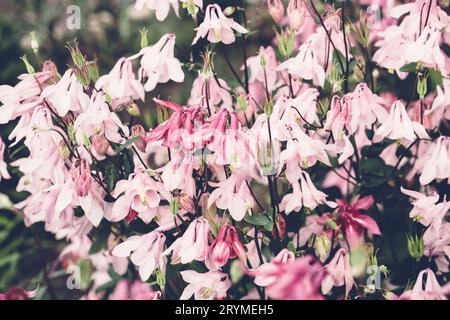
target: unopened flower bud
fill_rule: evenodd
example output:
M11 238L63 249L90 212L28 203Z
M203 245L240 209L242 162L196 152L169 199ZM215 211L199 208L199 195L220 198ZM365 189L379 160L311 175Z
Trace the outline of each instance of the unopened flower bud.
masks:
M71 55L72 60L75 65L76 66L80 68L81 67L82 67L85 62L86 61L84 56L81 52L78 46L78 44L76 41L72 47L72 45L68 45L68 47L67 47Z
M90 138L91 145L93 146L93 147L96 153L100 156L102 156L106 155L107 152L109 147L110 146L108 141L104 135L95 135Z
M133 102L133 103L128 104L126 108L127 112L132 116L139 117L141 115L140 112L139 108L137 104Z
M197 14L199 9L197 7L194 0L189 0L182 2L182 7L186 9L187 9L189 15L193 17L195 17Z
M95 60L93 61L89 61L87 64L87 66L89 78L91 81L95 82L98 80L99 76L99 71L98 66L96 61Z
M237 94L236 98L238 110L241 111L245 112L247 109L247 99L246 95L242 94L238 95Z
M200 74L204 80L204 81L208 81L212 77L214 76L213 68L214 69L213 57L213 53L208 50L202 54L203 64L203 66L200 72Z
M156 271L156 281L158 285L162 291L164 290L166 281L164 272L159 268Z
M236 11L236 7L232 6L230 6L226 7L223 11L223 12L226 16L230 16Z
M183 193L179 195L179 203L182 209L186 210L188 212L195 213L195 205L191 197L185 193Z
M411 257L418 261L420 260L424 253L424 245L423 238L421 235L420 238L417 234L415 235L407 234L407 245L408 251Z
M60 77L56 64L51 60L46 60L43 64L42 72L50 72L52 75L52 77L50 81L52 83L57 83L55 82L59 81Z
M138 212L134 210L131 207L129 211L129 212L125 218L126 223L128 223L128 224L135 220L138 216Z
M86 159L82 158L78 158L72 163L71 170L72 181L73 181L77 195L81 197L85 197L89 191L92 178L91 174L91 170L89 165Z
M134 143L138 150L142 152L145 152L146 146L145 138L146 134L145 129L141 126L143 125L134 125L131 129L131 133L133 137L137 137L138 138Z
M305 21L306 7L303 1L304 0L290 0L290 1L287 8L287 13L289 21L289 25L291 29L296 31L300 30L303 25Z
M34 31L30 32L30 39L31 37L30 44L31 48L35 54L36 53L39 51L39 43L37 38L36 33L37 32Z
M273 101L270 97L270 99L265 101L263 108L265 114L269 117L270 117L273 111Z
M145 28L143 28L139 30L140 36L140 42L141 48L144 48L148 46L148 29L144 27Z
M35 69L34 68L29 62L26 55L25 55L20 58L24 63L26 67L28 74L33 74L35 73Z
M274 226L275 227L272 231L272 236L276 239L279 235L279 239L283 239L285 237L286 229L286 223L284 218L281 214L277 214L275 217L275 221Z
M293 54L295 45L295 32L290 31L286 31L284 32L279 34L278 32L276 36L278 44L278 49L280 53L285 59L289 57Z
M323 262L327 259L330 253L331 247L331 241L328 237L326 233L321 233L315 238L314 245L316 254L319 258L320 261Z
M268 7L268 11L271 16L276 23L280 24L284 16L284 9L283 2L280 0L269 0L267 1Z
M70 155L70 151L65 142L63 141L61 141L58 146L58 151L62 159L68 159Z
M157 110L156 108L157 114L158 125L168 120L170 116L169 109L161 106L158 103L157 105Z
M86 65L88 64L84 64L80 67L76 67L75 70L75 74L77 78L77 79L83 86L87 87L90 83L91 80L88 66Z
M173 216L176 216L178 214L179 210L180 203L179 202L179 198L174 196L170 202L170 210Z
M417 85L417 92L419 96L419 97L422 101L424 99L427 92L427 77L423 76L419 76L418 78Z
M268 140L267 142L262 144L262 146L258 146L258 163L261 169L263 175L267 176L270 175L274 175L277 171L277 169L273 154L274 154L274 151L272 146Z

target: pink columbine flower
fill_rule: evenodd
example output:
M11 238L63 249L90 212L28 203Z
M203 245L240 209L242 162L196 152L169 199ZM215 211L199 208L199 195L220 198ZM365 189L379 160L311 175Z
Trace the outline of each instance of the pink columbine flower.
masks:
M227 263L228 259L233 259L237 257L243 264L246 260L246 255L245 250L239 238L235 227L233 226L223 225L220 229L217 237L209 247L206 253L206 258L205 263L209 270L218 270Z
M113 249L112 254L117 257L126 257L130 256L132 263L138 267L140 276L142 281L146 281L156 269L160 269L164 274L166 265L167 259L163 254L166 237L161 231L153 231L149 233L141 236L132 236L118 245Z
M145 141L146 133L146 132L143 126L138 124L137 125L133 125L131 128L131 134L132 136L137 138L137 141L134 142L134 144L139 151L145 153L147 142Z
M317 104L318 98L320 94L318 90L314 88L308 88L300 93L293 99L291 101L291 108L286 110L285 115L289 110L290 116L296 117L290 121L299 121L305 123L305 120L310 124L318 123L317 108Z
M39 288L34 289L36 290L28 291L19 287L13 287L9 289L4 293L0 293L0 301L3 300L28 300L36 296L37 292Z
M354 91L345 95L341 98L335 95L332 99L331 107L327 114L326 120L324 125L325 129L331 130L335 139L338 139L343 134L342 130L346 129L349 134L354 134L359 130L372 127L370 126L376 122L383 123L388 118L388 114L386 110L383 106L383 99L372 93L372 92L365 83L357 85Z
M87 109L76 118L74 124L75 136L77 143L81 146L85 145L87 148L94 135L100 136L104 135L108 141L121 144L124 140L119 131L120 129L125 136L129 136L129 131L128 127L124 126L116 113L111 112L105 100L105 97L103 93L99 92L100 93L93 94ZM95 148L91 148L97 158L102 159L105 157L97 154Z
M282 21L284 17L284 8L283 1L281 0L267 0L268 11L270 15L276 23L280 24Z
M401 296L407 298L414 300L447 300L446 296L450 294L450 284L447 283L446 285L442 286L439 284L433 271L429 269L422 270L419 274L413 289L405 291ZM424 286L424 278L425 274L426 278Z
M292 30L299 31L302 27L305 21L305 17L307 9L304 0L290 0L287 9L287 14L289 22L289 25Z
M168 15L170 8L171 7L172 7L178 17L178 13L179 5L178 0L137 0L135 4L135 9L140 10L145 6L149 9L151 10L155 10L156 17L158 21L164 21Z
M92 180L91 173L91 169L86 159L80 158L72 162L71 173L72 179L77 195L81 197L85 197L88 194Z
M277 132L280 141L287 141L286 149L282 150L280 154L280 163L286 163L286 178L292 183L300 179L302 168L306 169L315 165L319 161L326 165L331 166L327 152L335 149L334 147L326 144L317 138L310 137L297 123L283 125Z
M189 100L189 104L201 104L206 106L206 93L208 93L208 102L211 109L211 113L215 113L219 106L222 108L231 109L232 103L232 98L229 92L230 88L227 83L223 79L217 78L217 80L212 76L199 75L193 82L191 92L191 96Z
M195 29L197 33L192 43L193 45L197 43L198 39L203 38L207 36L208 42L215 43L222 42L225 44L232 44L235 40L235 36L233 30L244 34L248 32L248 30L237 23L231 18L227 18L218 4L209 4L205 10L205 16L204 20L199 27Z
M144 85L145 91L152 91L158 83L165 83L171 80L180 83L184 81L184 74L179 60L174 56L174 52L176 36L172 33L168 33L161 37L159 41L155 44L144 48L136 55L129 58L130 59L134 59L140 56L142 56L140 63L139 75L147 79Z
M322 280L325 274L322 266L318 260L311 255L307 255L292 262L273 262L272 267L258 273L259 276L269 277L273 277L275 280L265 288L267 296L272 299L283 300L322 300L323 298L319 291Z
M249 82L260 81L264 86L267 78L267 86L269 91L274 90L277 80L277 73L278 73L276 69L278 64L275 51L272 46L264 47L260 46L258 54L247 59L247 65L250 70L250 75ZM245 70L245 66L241 66L241 70Z
M208 207L210 207L214 202L217 208L229 211L232 218L237 221L241 221L249 209L253 207L254 201L253 197L252 197L245 178L234 172L229 178L218 183L210 182L210 185L217 188L210 194L208 201Z
M121 57L117 62L109 74L101 76L97 81L95 85L96 89L101 89L108 94L111 99L111 104L114 109L123 104L131 103L133 100L140 99L144 102L145 96L145 91L140 81L136 77L132 69L132 60Z
M186 264L192 262L193 260L204 261L208 246L209 222L200 216L190 223L189 227L182 236L178 237L175 241L163 254L167 255L173 252L171 260L173 264L179 263Z
M424 255L430 257L434 257L434 261L439 271L445 273L449 273L450 259L450 223L443 218L439 223L436 223L430 227L427 228L423 235L424 251ZM448 207L447 210L448 213Z
M413 208L410 212L409 217L420 223L425 226L433 225L434 228L439 229L441 225L442 220L447 213L450 208L450 201L445 201L438 203L439 199L439 195L435 192L432 196L428 196L418 192L401 187L401 192L417 200L412 201Z
M351 269L349 255L345 248L340 248L336 253L332 260L324 267L327 273L325 277L322 282L322 290L323 294L327 294L331 290L333 286L339 287L345 285L345 292L347 297L354 284L354 281L351 273Z
M450 137L446 136L440 136L430 147L429 152L425 155L424 164L419 180L422 185L426 185L435 179L446 179L450 182Z
M0 102L2 106L0 109L0 124L5 124L12 120L13 120L24 115L33 113L34 109L42 103L42 99L39 96L48 84L47 83L53 76L52 72L48 71L38 72L34 74L23 74L18 77L20 81L16 86L2 85L0 87Z
M139 217L146 223L150 223L156 214L156 209L160 202L161 198L160 194L163 193L165 198L170 198L170 194L164 190L162 183L155 181L147 172L142 169L137 169L134 173L129 176L127 180L122 180L118 181L111 195L117 198L112 209L111 221L120 221L126 217L132 209L137 212Z
M109 297L109 300L159 300L161 296L161 291L153 291L150 286L146 283L138 281L131 282L130 280L124 279L118 282L114 290Z
M288 59L288 60L280 64L277 69L281 71L286 70L288 73L306 80L312 80L315 85L319 86L323 86L325 81L325 72L323 68L320 64L318 59L314 52L310 42L306 42L300 46L299 51L296 57Z
M356 201L352 204L347 203L345 200L337 200L338 210L336 221L337 224L345 234L347 240L351 248L354 248L359 246L363 240L364 232L365 228L370 233L374 235L380 235L381 232L375 220L368 216L360 213L360 210L367 210L373 205L374 201L373 196L366 196ZM329 214L324 216L325 218L329 218L333 220L333 216Z
M60 80L56 84L46 87L43 91L41 97L45 99L49 104L57 113L59 116L63 117L70 111L80 112L84 111L89 103L89 96L84 93L82 84L77 80L74 69L69 69L64 74Z
M420 35L415 42L410 45L405 52L405 58L407 63L416 62L421 62L424 66L436 69L437 70L446 70L445 63L445 55L440 48L441 36L441 32L438 28L431 26L426 26Z
M305 171L302 171L300 175L300 184L297 180L292 185L293 189L292 193L285 195L280 205L280 209L285 211L286 215L293 211L298 212L303 207L305 207L314 210L318 205L322 204L326 205L330 207L335 207L336 205L334 202L326 200L327 195L321 191L317 190L312 181L309 174Z
M202 274L192 270L187 270L185 271L181 271L180 273L184 281L188 283L187 287L183 291L180 297L180 300L188 300L194 295L195 300L205 300L222 299L226 298L228 289L231 287L231 282L229 279L227 274L216 271L210 271Z
M162 141L164 146L171 148L178 146L179 144L184 148L190 151L197 147L201 147L202 139L199 140L200 146L193 138L195 126L200 126L204 121L204 115L201 108L198 106L191 106L183 107L173 102L168 101L164 101L154 98L154 102L161 106L171 109L173 112L170 118L159 126L147 133L145 140L148 144L148 142Z
M442 86L437 86L436 88L437 94L434 100L433 101L431 109L425 110L425 115L435 112L437 110L441 110L441 112L442 116L439 118L443 118L449 120L450 120L450 79L443 79L443 81Z
M254 283L259 286L265 287L273 284L276 280L276 276L264 276L272 270L278 269L276 263L291 263L295 262L295 254L291 251L285 248L284 248L268 263L264 263L255 270L253 272L255 276Z
M381 124L375 132L374 139L375 142L380 142L383 138L387 138L393 140L400 140L405 139L410 142L413 142L417 137L423 139L430 139L424 127L418 122L411 121L407 113L404 105L401 101L397 100L391 107L389 115L385 122Z
M5 161L4 160L4 155L6 146L0 136L0 182L2 178L3 179L10 179L11 177L8 172L7 169L7 165Z
M211 119L211 123L202 128L201 132L202 132L204 139L210 138L208 145L209 150L214 151L215 163L219 165L231 165L232 168L236 169L249 164L252 159L250 151L249 136L244 132L241 129L238 116L235 112L228 112L223 109L217 113L217 119Z

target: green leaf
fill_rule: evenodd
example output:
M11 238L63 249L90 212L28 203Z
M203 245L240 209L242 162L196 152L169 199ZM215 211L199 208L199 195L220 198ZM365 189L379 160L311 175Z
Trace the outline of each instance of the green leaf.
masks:
M90 251L89 249L89 254L93 254L97 253L103 249L107 247L107 245L109 234L110 233L105 230L99 229L99 230L95 235L94 239L95 239L91 246Z
M273 230L274 222L271 220L270 220L265 224L263 225L265 226L263 226L265 230L271 232Z
M386 166L384 162L379 158L366 158L368 159L363 159L360 163L360 168L364 171L362 172L367 173L381 177L383 177L385 173L385 168Z
M136 136L130 138L123 144L118 146L114 151L116 153L118 153L129 147L140 138Z
M440 71L438 71L434 69L428 69L428 71L430 78L432 82L435 86L443 86L443 77Z
M417 70L417 63L415 62L411 62L413 63L409 63L401 67L400 70L402 72L416 72Z
M264 226L270 222L272 222L271 221L267 215L263 214L260 214L256 215L252 215L250 216L248 215L244 217L244 220L249 223L256 226Z

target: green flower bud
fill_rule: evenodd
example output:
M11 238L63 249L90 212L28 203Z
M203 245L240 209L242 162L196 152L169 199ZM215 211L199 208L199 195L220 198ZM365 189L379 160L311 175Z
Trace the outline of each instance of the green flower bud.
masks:
M419 77L417 83L417 92L419 96L420 99L423 100L427 92L427 77L418 75L420 76Z
M325 261L329 255L331 248L331 241L326 234L327 233L321 233L316 237L314 245L316 254L319 258L321 262Z
M161 269L157 269L156 272L156 280L158 285L163 292L164 290L166 281L165 276Z
M416 234L414 236L408 233L406 236L407 236L407 243L408 251L411 257L415 259L418 262L423 255L424 251L424 245L423 238L421 235L420 237Z
M290 57L293 53L294 52L295 40L295 32L289 31L284 31L286 32L280 34L278 33L277 32L276 37L278 41L278 49L281 55L286 59Z
M196 5L195 4L194 0L189 0L185 2L183 2L182 7L186 9L187 9L189 15L193 17L195 17L197 15L198 11L198 9Z
M141 48L144 48L148 46L148 31L150 31L146 28L143 28L139 30L141 39L140 38L140 42Z
M28 62L27 57L26 55L25 55L20 58L24 63L26 67L28 73L30 74L34 74L35 72L35 70L33 66Z
M132 116L136 116L136 117L140 116L140 111L138 105L135 103L131 103L127 105L126 109L128 113Z
M178 214L179 210L179 201L178 197L173 197L170 203L170 209L173 216L176 216Z
M84 56L81 52L78 46L78 44L76 41L73 46L69 44L67 47L71 55L72 60L75 65L79 68L81 68L86 61Z

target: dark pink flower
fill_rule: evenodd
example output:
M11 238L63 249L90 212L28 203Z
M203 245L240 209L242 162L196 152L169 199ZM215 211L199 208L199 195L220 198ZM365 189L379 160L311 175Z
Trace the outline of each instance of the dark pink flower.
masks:
M258 276L263 277L269 277L274 280L265 288L267 296L273 299L286 300L322 300L323 298L320 292L320 288L325 272L320 262L311 255L300 258L293 262L287 262L271 261L271 268L258 269Z
M228 259L232 259L238 257L242 262L246 261L246 257L245 250L239 238L236 230L234 226L223 225L219 231L218 236L210 246L207 251L205 263L210 270L218 270L227 263Z
M349 243L350 247L354 247L358 246L363 238L365 228L370 233L374 235L380 235L381 232L375 220L368 216L360 213L360 210L367 210L373 205L374 201L373 196L367 196L358 200L352 204L347 203L345 200L337 200L338 208L337 218L334 219L338 225L345 234L346 238ZM330 214L327 218L332 218Z

